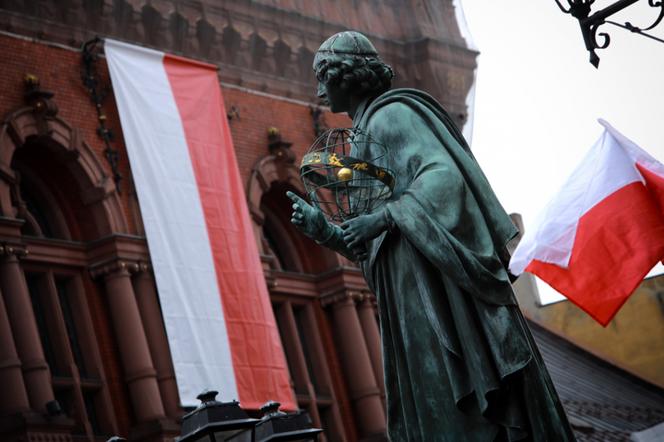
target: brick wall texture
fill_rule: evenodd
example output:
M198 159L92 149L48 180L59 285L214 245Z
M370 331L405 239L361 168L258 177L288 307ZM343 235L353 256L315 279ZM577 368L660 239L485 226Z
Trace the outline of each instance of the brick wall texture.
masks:
M96 153L108 176L112 176L111 168L104 156L104 144L97 134L98 122L95 107L81 80L81 51L7 35L0 35L0 115L4 119L25 105L24 96L24 76L31 74L39 77L41 89L55 93L53 100L59 108L58 117L79 131L83 139ZM252 167L257 160L268 153L267 129L271 127L279 128L284 140L292 143L298 160L315 138L310 107L307 103L300 103L236 88L222 88L227 110L233 108L235 112L230 124L241 175L246 183ZM108 384L120 430L129 429L133 424L128 391L124 382L117 348L101 287L86 278L87 290L91 295L89 300ZM113 95L109 93L103 105L107 126L116 135L112 145L119 151L119 171L123 177L120 186L122 206L130 234L142 235L140 219L130 178L130 168L123 141L117 109ZM350 122L347 117L326 113L322 118L327 126L348 126ZM98 66L101 82L110 87L109 76L105 60L101 59Z

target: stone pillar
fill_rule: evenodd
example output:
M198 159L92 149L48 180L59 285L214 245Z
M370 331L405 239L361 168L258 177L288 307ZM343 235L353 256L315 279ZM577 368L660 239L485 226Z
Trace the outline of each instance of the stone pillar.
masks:
M374 374L384 402L385 392L383 367L382 358L382 349L380 332L376 316L374 304L374 295L368 293L364 294L360 303L358 312L372 364Z
M337 336L340 349L339 353L354 409L359 432L364 437L384 434L386 430L386 418L381 399L381 392L378 386L355 303L354 296L346 292L323 299L323 304L332 304L332 312L335 332Z
M161 310L158 302L157 293L152 276L147 265L142 264L139 271L134 277L133 282L140 313L143 323L153 363L156 370L158 383L164 408L168 416L177 419L182 414L179 404L179 399L168 341L165 329Z
M280 325L283 325L283 332L282 339L286 347L293 350L288 356L292 358L290 367L294 373L295 389L296 393L300 391L306 391L310 397L314 399L313 403L310 403L307 410L311 416L314 426L321 427L320 415L315 400L315 391L310 377L306 359L300 343L301 342L297 325L291 302L287 301L282 306L277 313L280 318Z
M103 279L111 317L124 371L126 381L137 421L141 423L156 419L164 418L165 414L156 375L133 287L127 263L120 260L111 265L91 271L93 276L103 276Z
M0 401L0 414L9 414L13 412L27 411L30 407L21 370L21 363L17 353L8 316L2 296L0 294L0 387L3 397Z
M45 358L37 324L35 319L30 296L24 274L20 266L17 254L24 255L25 251L7 245L3 247L4 256L0 264L0 290L4 297L6 309L14 339L22 370L30 405L33 410L40 412L45 412L47 403L54 400L50 371Z

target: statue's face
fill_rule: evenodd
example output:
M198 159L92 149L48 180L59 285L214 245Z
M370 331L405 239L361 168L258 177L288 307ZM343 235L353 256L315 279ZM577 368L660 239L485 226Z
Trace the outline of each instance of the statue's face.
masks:
M350 109L350 97L346 90L342 89L339 84L326 84L319 80L317 94L318 97L325 100L330 107L331 111L335 113L346 112Z

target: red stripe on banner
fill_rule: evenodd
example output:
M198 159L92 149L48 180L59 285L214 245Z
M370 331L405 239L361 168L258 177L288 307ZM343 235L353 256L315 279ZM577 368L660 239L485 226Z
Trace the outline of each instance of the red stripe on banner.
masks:
M568 268L564 268L534 259L526 269L539 277L568 298L605 327L652 268L664 255L664 218L649 192L640 181L623 187L598 203L580 219Z
M239 398L243 408L256 409L268 400L276 400L282 403L282 409L297 409L290 385L286 362L263 274L241 179L236 159L216 70L205 68L178 57L165 56L164 65L182 121L201 200L211 246L230 344Z

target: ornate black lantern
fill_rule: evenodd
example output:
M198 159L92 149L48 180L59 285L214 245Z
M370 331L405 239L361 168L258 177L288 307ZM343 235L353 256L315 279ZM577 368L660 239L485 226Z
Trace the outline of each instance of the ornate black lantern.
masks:
M255 442L277 442L288 441L299 442L318 441L318 436L323 430L316 428L312 428L312 424L308 413L301 411L290 413L285 413L279 410L280 403L271 401L262 406L263 418L256 424L255 431Z
M664 1L660 0L648 0L649 7L659 8L658 16L652 24L643 28L635 26L629 22L619 23L607 19L611 16L637 2L639 0L620 0L615 2L596 12L591 12L591 6L595 0L554 0L562 11L570 14L576 18L579 22L585 45L590 54L590 62L597 68L599 64L599 58L595 51L597 49L602 49L607 48L610 42L610 38L608 34L604 32L598 32L598 28L604 24L610 24L630 31L660 42L664 42L663 40L645 32L651 30L659 24L664 17ZM564 7L561 1L566 1L568 7ZM602 41L598 41L598 37L601 37Z
M249 417L245 411L241 409L238 401L224 402L215 401L218 391L205 391L196 397L202 402L196 409L183 417L182 430L182 436L175 441L178 442L254 442L254 427L259 420Z

